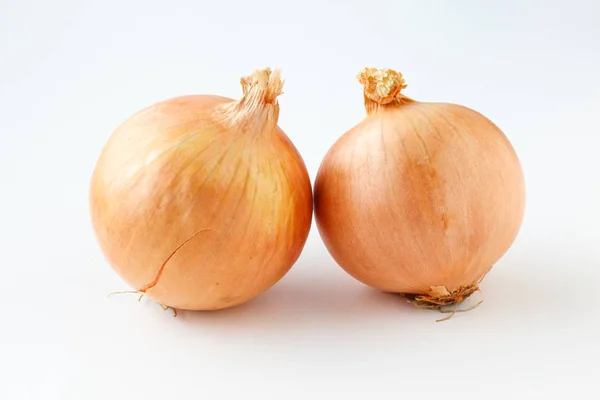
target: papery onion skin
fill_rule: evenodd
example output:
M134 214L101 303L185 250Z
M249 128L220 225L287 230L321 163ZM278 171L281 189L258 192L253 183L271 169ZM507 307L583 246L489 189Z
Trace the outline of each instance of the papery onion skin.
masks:
M304 162L293 144L277 125L279 108L276 98L281 92L282 83L278 72L266 69L242 80L244 95L239 101L213 95L194 95L175 98L151 106L132 116L113 133L101 154L92 177L90 191L90 208L93 226L101 249L112 267L127 283L159 303L173 308L192 310L216 310L241 304L267 290L285 275L299 257L310 230L312 215L312 188Z
M327 153L319 169L315 183L315 216L318 229L329 251L338 264L357 280L386 292L399 293L423 299L435 307L441 298L446 305L461 301L475 290L479 282L512 245L520 229L524 215L525 201L525 184L520 162L511 144L499 128L478 112L456 104L420 102L406 97L400 91L406 86L401 74L391 70L364 69L358 79L365 85L364 94L367 116L338 140Z

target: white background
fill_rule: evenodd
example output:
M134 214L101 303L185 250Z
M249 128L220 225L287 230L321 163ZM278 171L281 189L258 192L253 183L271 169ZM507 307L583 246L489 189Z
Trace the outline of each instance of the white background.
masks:
M600 154L600 30L598 1L295 1L133 1L1 0L0 15L0 399L208 399L257 397L266 399L397 398L410 392L425 398L484 398L595 394L600 373ZM510 138L521 159L527 180L527 212L519 239L483 282L482 306L445 323L434 323L440 314L415 308L354 281L331 260L314 225L303 255L289 274L268 292L245 305L215 313L182 313L176 318L148 300L137 304L135 296L105 297L109 292L128 289L106 264L93 237L88 214L88 184L98 153L116 126L138 110L160 100L184 94L210 93L239 98L239 78L265 66L280 67L287 82L281 100L280 124L302 153L312 178L331 143L364 116L361 88L354 76L364 65L402 70L409 86L404 93L418 100L449 101L475 108L498 124Z

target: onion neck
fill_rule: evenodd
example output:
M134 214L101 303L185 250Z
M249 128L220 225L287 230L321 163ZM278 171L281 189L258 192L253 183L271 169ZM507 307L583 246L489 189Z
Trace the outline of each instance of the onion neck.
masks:
M252 75L240 79L242 87L243 95L241 99L228 104L222 109L224 122L230 127L243 127L255 132L263 132L272 131L276 126L278 122L279 112L279 106L277 98L282 93L283 85L283 81L278 70L273 71L269 68L255 71Z
M401 90L407 87L405 82L401 73L390 69L364 68L357 76L358 80L364 87L364 104L368 115L372 115L384 110L397 108L405 104L413 103L414 101L401 93Z

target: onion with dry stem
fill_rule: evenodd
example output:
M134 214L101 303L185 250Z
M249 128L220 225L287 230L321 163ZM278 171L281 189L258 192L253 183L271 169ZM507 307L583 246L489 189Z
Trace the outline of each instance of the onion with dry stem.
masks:
M525 201L524 176L515 151L499 128L479 113L463 106L445 103L418 102L400 93L406 86L401 74L389 69L365 68L358 77L364 88L364 98L367 115L360 123L342 136L332 147L322 162L315 183L315 213L318 229L327 247L337 263L356 279L383 291L401 294L417 306L436 309L446 306L455 306L478 289L478 283L514 242L522 223Z
M151 106L132 116L113 133L101 154L91 180L90 203L93 226L102 251L113 268L129 285L163 305L173 308L195 310L214 310L238 305L260 294L282 278L298 258L308 236L312 215L312 188L304 162L294 146L277 124L279 113L277 96L281 94L283 83L278 72L265 69L241 80L244 96L239 100L210 95L196 95L174 98Z

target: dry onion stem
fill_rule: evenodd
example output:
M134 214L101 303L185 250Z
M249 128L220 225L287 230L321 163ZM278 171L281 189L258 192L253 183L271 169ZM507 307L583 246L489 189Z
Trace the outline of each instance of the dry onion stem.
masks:
M478 289L478 284L514 241L522 223L525 201L524 179L519 160L509 141L499 128L478 112L457 104L420 102L406 96L401 92L407 86L401 73L388 69L365 68L357 77L364 87L364 99L367 115L361 122L343 135L331 148L322 162L315 184L315 215L319 231L329 251L340 266L359 281L383 291L397 293L416 306L455 313L459 304Z
M310 180L302 158L290 140L277 125L280 110L277 98L282 92L283 82L277 70L263 69L241 80L243 96L238 100L212 95L183 96L152 105L129 118L111 136L100 156L92 177L90 192L90 207L93 225L101 249L112 267L129 285L166 308L196 310L216 310L241 304L265 291L283 277L299 257L308 235L312 216L312 193Z

